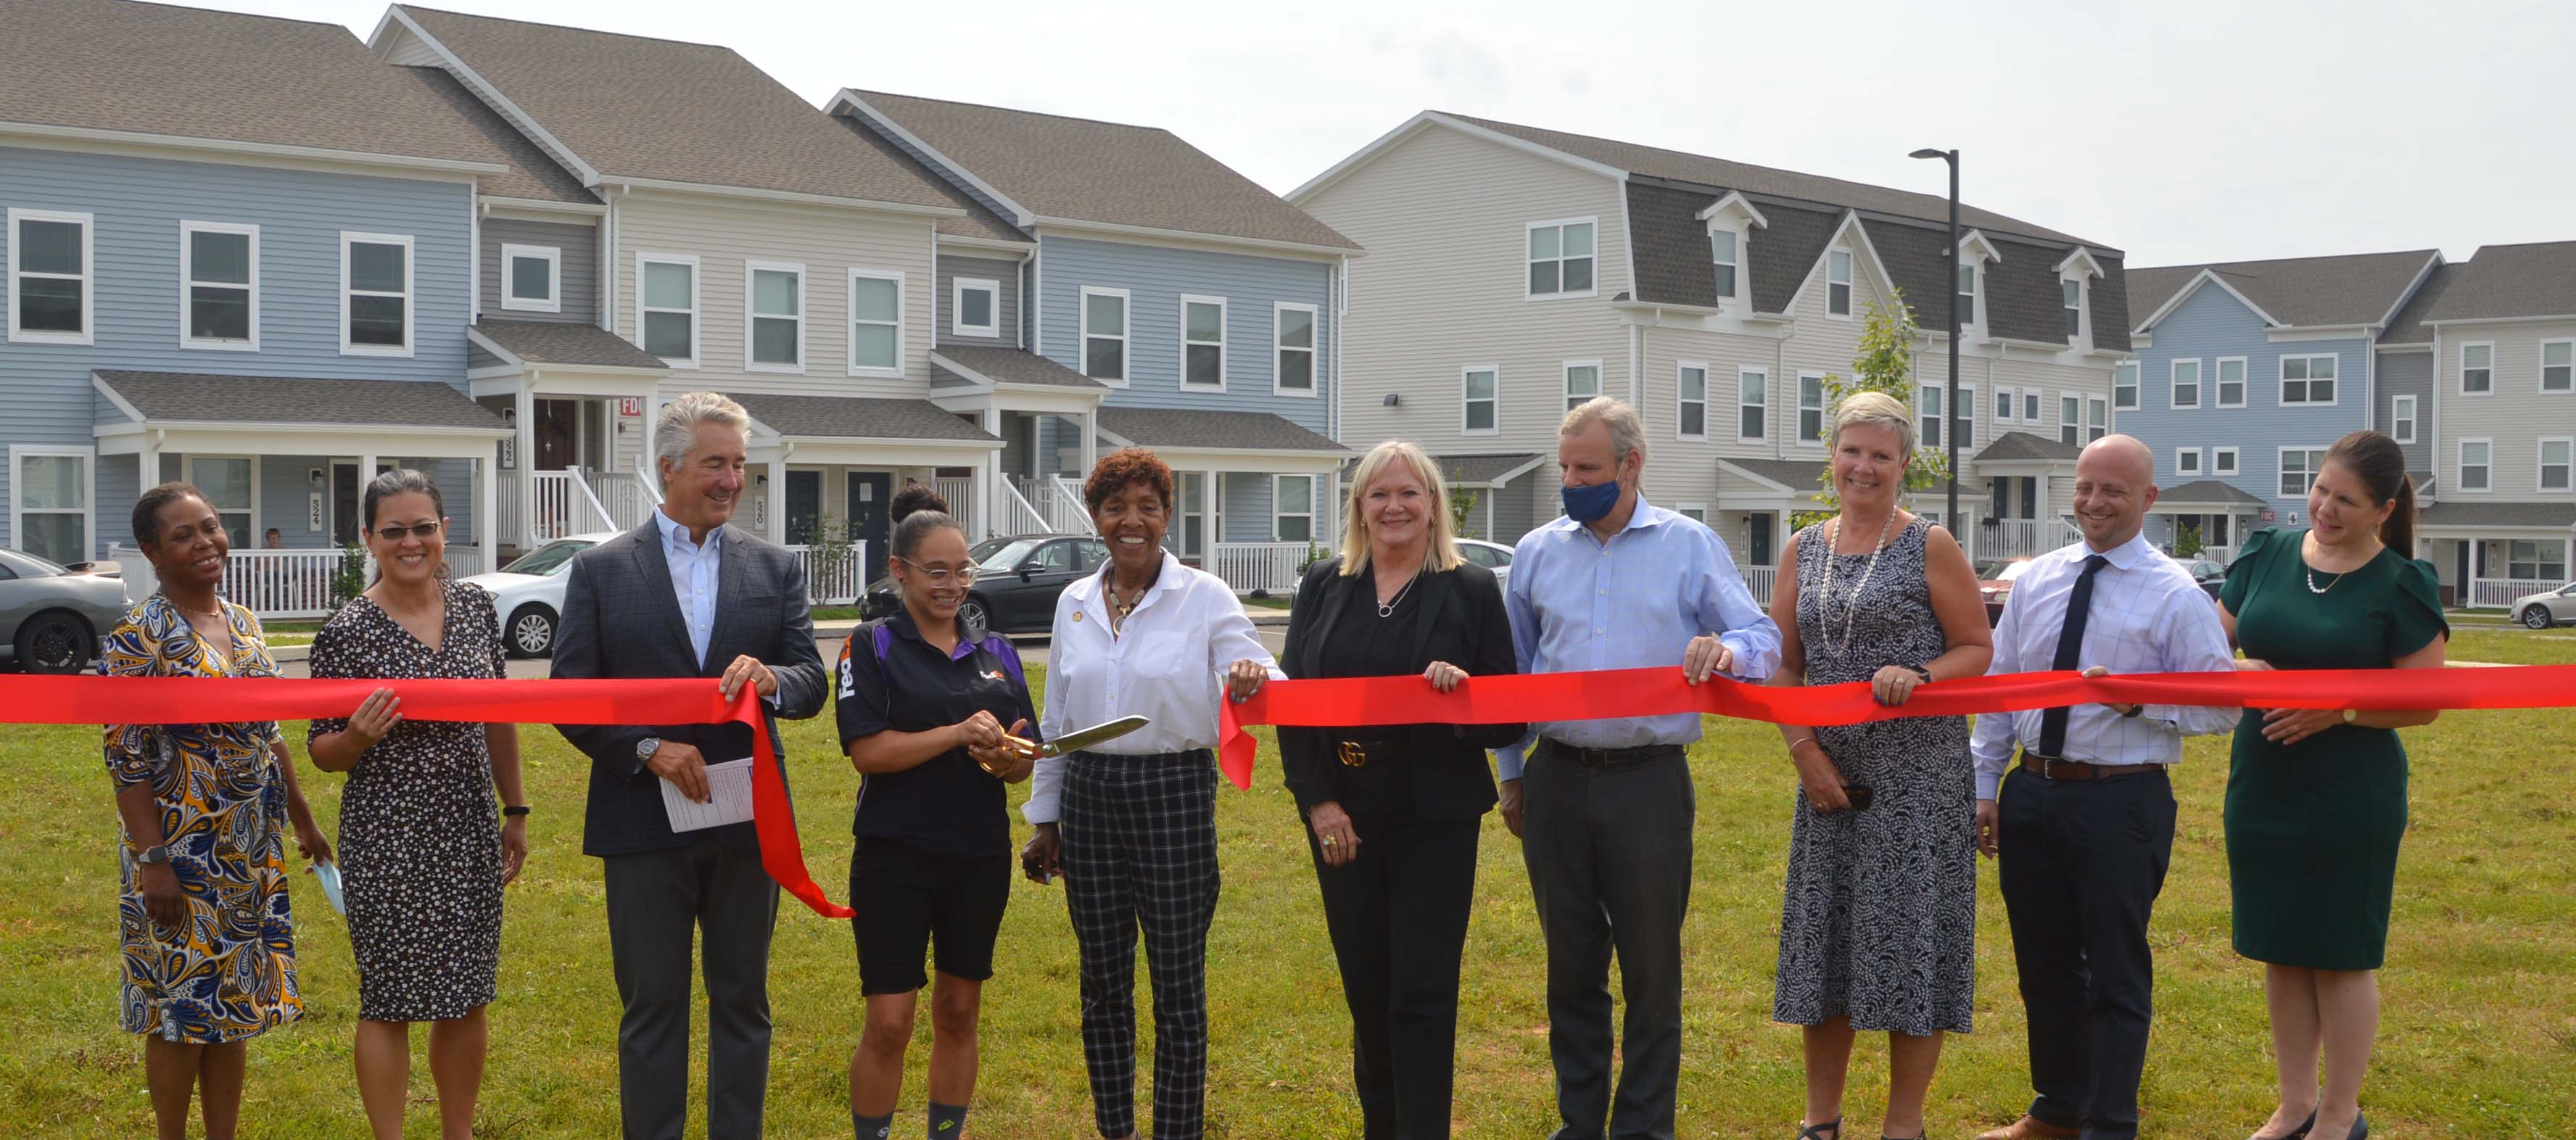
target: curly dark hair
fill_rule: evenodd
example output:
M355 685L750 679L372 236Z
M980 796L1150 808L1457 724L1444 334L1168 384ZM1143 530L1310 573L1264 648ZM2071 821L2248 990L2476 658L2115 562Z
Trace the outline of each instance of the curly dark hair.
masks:
M951 511L950 505L943 495L933 487L912 481L892 496L888 509L890 523L899 524L911 514L925 510L946 513Z
M1166 511L1170 510L1176 499L1175 476L1171 469L1150 450L1129 446L1103 456L1090 474L1084 486L1085 507L1095 515L1103 502L1113 495L1137 483L1147 484L1159 493Z

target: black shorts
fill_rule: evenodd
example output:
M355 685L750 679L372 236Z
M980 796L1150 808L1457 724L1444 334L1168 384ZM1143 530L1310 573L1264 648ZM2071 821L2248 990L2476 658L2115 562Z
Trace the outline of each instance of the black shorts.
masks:
M857 912L852 923L863 995L910 993L925 987L924 953L935 944L935 965L940 972L976 982L991 978L993 951L1010 890L1011 858L1007 853L973 859L942 855L887 840L859 838L852 859L848 904Z

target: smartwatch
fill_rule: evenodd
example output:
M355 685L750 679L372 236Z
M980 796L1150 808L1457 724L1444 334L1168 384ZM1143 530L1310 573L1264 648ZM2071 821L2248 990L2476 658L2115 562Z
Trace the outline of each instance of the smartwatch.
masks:
M138 864L167 864L171 858L171 852L167 845L155 845L141 849L133 859Z
M1931 683L1934 679L1927 665L1917 665L1904 666L1917 675L1923 683Z

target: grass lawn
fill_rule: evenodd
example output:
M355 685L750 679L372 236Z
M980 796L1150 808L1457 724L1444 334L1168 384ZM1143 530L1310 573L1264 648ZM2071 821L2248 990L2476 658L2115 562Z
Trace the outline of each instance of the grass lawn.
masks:
M2419 1137L2576 1135L2576 769L2562 761L2569 712L2459 713L2407 736L2414 759L2412 827L2401 866L2378 1052L2365 1103L2380 1134ZM0 738L23 789L0 819L0 848L10 852L0 930L0 1000L10 1047L0 1050L0 1115L16 1135L127 1137L150 1132L138 1043L115 1029L114 819L92 729L14 727ZM1225 889L1211 941L1211 1134L1226 1137L1353 1137L1360 1127L1348 1077L1347 1022L1299 825L1267 751L1253 791L1220 793ZM1696 752L1698 811L1680 1132L1691 1137L1786 1137L1801 1107L1799 1033L1768 1020L1793 776L1767 727L1718 721ZM542 727L528 731L534 851L525 880L510 890L501 986L478 1136L597 1137L615 1134L615 1007L597 863L577 853L585 761ZM2252 1130L2273 1104L2259 968L2232 955L2220 808L2226 765L2224 740L2198 739L2176 781L2183 806L2170 877L2157 913L2158 1017L2143 1097L2149 1137L2238 1137ZM1457 1136L1534 1138L1554 1127L1540 942L1516 845L1488 816L1461 1004ZM983 1067L972 1126L981 1137L1077 1137L1091 1134L1077 1026L1075 950L1059 891L1016 880L983 1019ZM306 1019L253 1043L245 1137L355 1136L365 1129L348 1068L356 983L344 928L307 877L294 882ZM788 900L780 917L771 970L776 1033L767 1117L773 1137L846 1136L845 1066L861 1016L849 934ZM2027 1101L2021 1012L2003 912L1990 865L1982 873L1976 1034L1954 1040L1933 1089L1931 1133L1955 1138L2012 1118ZM855 782L817 719L788 732L810 867L837 897L845 880ZM1865 1040L1853 1077L1849 1136L1873 1135L1886 1077L1884 1043ZM923 1018L897 1134L921 1128L928 1026ZM423 1044L415 1044L413 1135L429 1135L436 1115ZM326 827L337 814L339 778L303 771ZM2530 642L2571 660L2576 642Z

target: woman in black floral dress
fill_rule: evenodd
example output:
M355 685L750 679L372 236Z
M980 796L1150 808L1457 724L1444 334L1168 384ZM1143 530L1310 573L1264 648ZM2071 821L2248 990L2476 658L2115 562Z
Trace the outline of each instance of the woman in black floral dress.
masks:
M361 980L355 1064L361 1095L376 1137L399 1140L408 1090L410 1022L431 1021L430 1050L445 1140L468 1139L488 1040L483 1007L495 999L504 885L518 873L527 851L515 725L462 722L407 722L391 689L378 689L348 717L314 719L308 748L318 768L351 773L342 796L340 841L350 935ZM369 483L362 504L368 543L380 576L317 633L308 662L314 678L496 678L504 675L504 652L491 597L478 586L446 581L441 571L447 522L437 488L419 472L395 469ZM496 826L495 786L505 807Z

